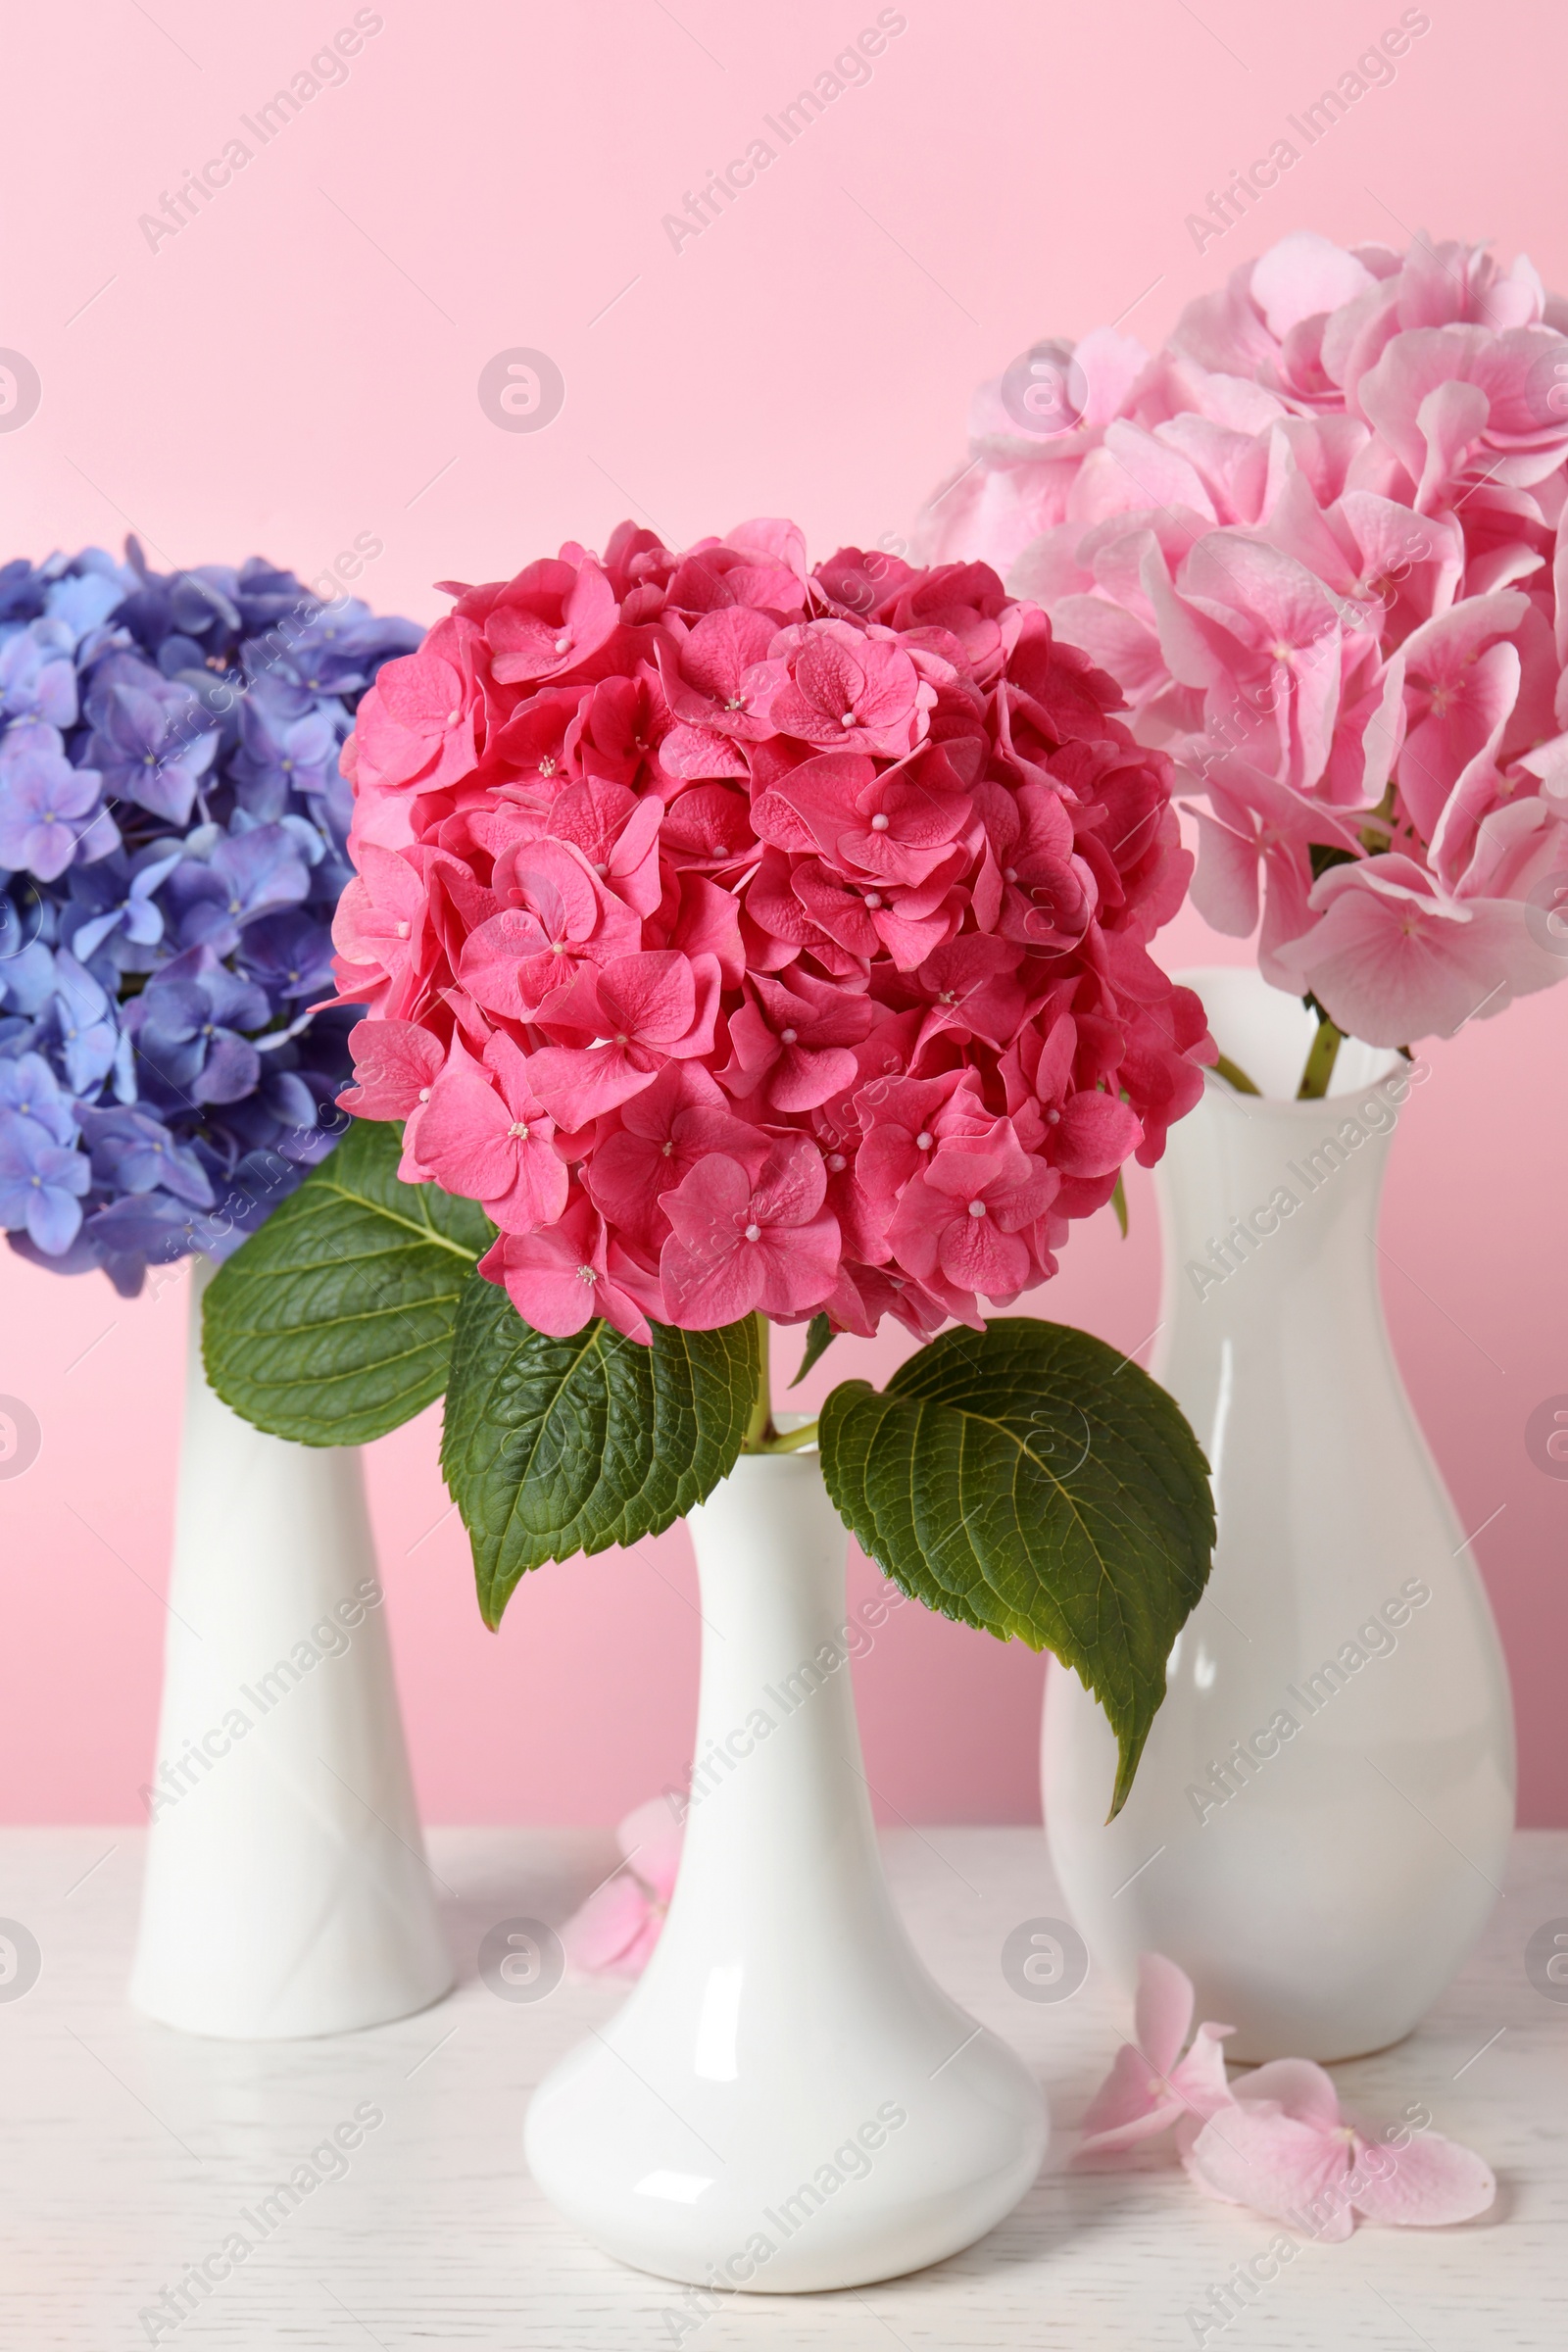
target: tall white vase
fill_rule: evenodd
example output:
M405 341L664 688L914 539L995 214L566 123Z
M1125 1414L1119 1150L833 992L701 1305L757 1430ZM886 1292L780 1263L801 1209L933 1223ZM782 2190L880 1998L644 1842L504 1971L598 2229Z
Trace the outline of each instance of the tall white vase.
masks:
M145 1793L152 1815L131 2000L150 2016L193 2033L251 2040L318 2035L372 2025L421 2008L451 1988L453 1968L432 1896L410 1778L357 1448L313 1448L262 1434L231 1412L207 1385L200 1357L200 1302L209 1268L197 1258L191 1280L189 1347L157 1770Z
M1115 1756L1102 1717L1072 1674L1053 1669L1046 1703L1043 1787L1053 1858L1071 1910L1096 1958L1130 1984L1141 1949L1164 1951L1196 1980L1200 2015L1236 2025L1232 2056L1340 2059L1387 2045L1409 2032L1457 1971L1496 1899L1513 1821L1514 1750L1508 1685L1495 1628L1473 1558L1405 1396L1383 1323L1375 1232L1389 1141L1399 1103L1424 1073L1386 1052L1346 1044L1329 1101L1295 1102L1313 1020L1250 969L1191 972L1222 1050L1264 1090L1260 1101L1210 1077L1202 1103L1174 1128L1157 1176L1164 1253L1162 1325L1153 1372L1186 1411L1212 1467L1220 1535L1210 1585L1170 1653L1164 1697L1124 1812L1104 1825Z
M1034 2179L1048 2138L1043 2096L1016 2055L938 1989L911 1948L883 1883L860 1758L844 1614L846 1537L811 1455L747 1457L692 1519L706 1633L694 1791L677 1887L660 1944L634 1992L601 2036L569 2053L538 2089L526 2118L525 2154L546 2196L602 2248L637 2268L701 2285L769 2292L849 2287L928 2265L976 2239L1008 2212Z

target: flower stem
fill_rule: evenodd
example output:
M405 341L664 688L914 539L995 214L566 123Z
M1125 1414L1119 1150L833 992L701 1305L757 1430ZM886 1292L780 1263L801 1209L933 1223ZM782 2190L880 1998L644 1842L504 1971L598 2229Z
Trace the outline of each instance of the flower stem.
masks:
M768 1441L777 1435L772 1422L769 1356L770 1327L767 1317L758 1310L754 1316L758 1337L760 1364L758 1389L742 1446L744 1452L759 1452L767 1449Z
M759 1387L741 1449L746 1454L781 1454L797 1451L817 1442L818 1424L813 1420L800 1428L782 1432L775 1426L771 1411L769 1357L770 1328L768 1318L760 1311L756 1315L760 1355Z
M760 1450L776 1455L786 1454L818 1444L819 1422L813 1419L798 1428L774 1435Z
M1308 1054L1297 1099L1302 1101L1325 1099L1327 1095L1343 1034L1326 1014L1321 1014L1317 1031Z
M1213 1066L1217 1075L1224 1079L1236 1092L1257 1096L1260 1090L1241 1068L1225 1054L1219 1054Z

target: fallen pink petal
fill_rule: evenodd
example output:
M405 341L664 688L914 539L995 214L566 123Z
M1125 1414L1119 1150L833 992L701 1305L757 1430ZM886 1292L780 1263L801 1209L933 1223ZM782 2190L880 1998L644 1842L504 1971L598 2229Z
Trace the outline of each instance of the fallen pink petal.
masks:
M1489 2210L1495 2198L1495 2178L1481 2156L1432 2132L1424 2109L1407 2110L1407 2120L1372 2137L1343 2117L1337 2087L1323 2066L1294 2057L1269 2061L1228 2082L1222 2042L1231 2028L1202 2022L1188 2045L1195 2004L1194 1986L1184 1971L1159 1952L1140 1957L1133 2041L1125 2042L1086 2110L1072 2162L1102 2167L1134 2153L1174 2127L1176 2149L1194 2184L1212 2199L1252 2209L1325 2243L1344 2241L1361 2219L1399 2226L1438 2227L1466 2222Z
M623 1859L614 1873L594 1890L561 1928L561 1940L569 1964L585 1974L640 1975L657 1944L674 1887L682 1841L681 1826L665 1797L647 1800L619 1823L615 1835Z

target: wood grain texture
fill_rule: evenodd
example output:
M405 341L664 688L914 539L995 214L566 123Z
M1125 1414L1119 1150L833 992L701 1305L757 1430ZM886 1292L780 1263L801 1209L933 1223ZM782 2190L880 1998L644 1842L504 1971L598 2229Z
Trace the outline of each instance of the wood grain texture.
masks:
M241 2217L367 2101L383 2111L338 2180L322 2181L162 2343L229 2352L485 2347L487 2352L609 2352L672 2344L679 2290L620 2269L575 2238L545 2205L522 2167L521 2121L530 2087L558 2055L617 2004L613 1983L566 1984L533 2006L497 2000L474 1970L479 1937L503 1918L560 1920L614 1861L609 1838L575 1831L436 1831L429 1845L461 1973L457 1992L424 2014L357 2035L283 2045L241 2045L188 2038L139 2020L123 2002L140 1862L137 1833L73 1830L0 1832L0 1912L37 1936L43 1972L25 1996L0 2002L0 2337L9 2352L126 2352L151 2340L138 2315L247 2220ZM1002 1976L999 1950L1014 1925L1062 1914L1039 1832L950 1829L894 1834L886 1845L898 1901L929 1965L951 1991L1038 2065L1057 2130L1042 2178L1010 2220L982 2244L927 2273L851 2295L733 2298L679 2339L706 2352L779 2346L808 2352L1151 2351L1199 2341L1187 2313L1274 2233L1262 2217L1202 2200L1173 2165L1108 2177L1064 2172L1071 2128L1128 2022L1124 2005L1096 1975L1063 2003L1025 2002ZM1559 2350L1568 2340L1568 2005L1545 2000L1526 1979L1523 1949L1543 1921L1568 1917L1568 1832L1525 1834L1482 1950L1417 2034L1396 2049L1334 2070L1348 2109L1375 2125L1421 2099L1441 2130L1484 2152L1502 2183L1495 2215L1451 2231L1361 2230L1343 2246L1310 2246L1229 2326L1203 2339L1233 2352Z

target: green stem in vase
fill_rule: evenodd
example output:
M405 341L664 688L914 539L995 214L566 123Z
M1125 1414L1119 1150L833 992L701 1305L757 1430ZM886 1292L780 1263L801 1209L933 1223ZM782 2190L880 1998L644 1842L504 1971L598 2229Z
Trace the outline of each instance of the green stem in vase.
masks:
M1225 1080L1235 1091L1258 1097L1260 1091L1240 1066L1221 1053L1213 1064L1216 1074Z
M760 1452L767 1449L768 1441L776 1436L771 1415L770 1370L769 1357L770 1326L766 1316L758 1310L754 1317L757 1332L759 1354L759 1375L757 1392L742 1446L742 1452Z
M767 1317L759 1310L755 1317L757 1327L760 1364L758 1391L741 1449L743 1453L779 1454L799 1450L817 1442L817 1424L814 1419L800 1429L780 1431L772 1419L769 1358L770 1325Z
M1343 1035L1334 1022L1325 1014L1320 1014L1319 1026L1310 1049L1298 1094L1298 1101L1320 1100L1327 1096Z
M818 1421L813 1419L801 1427L790 1431L775 1434L760 1450L772 1454L784 1454L817 1445L819 1434Z

